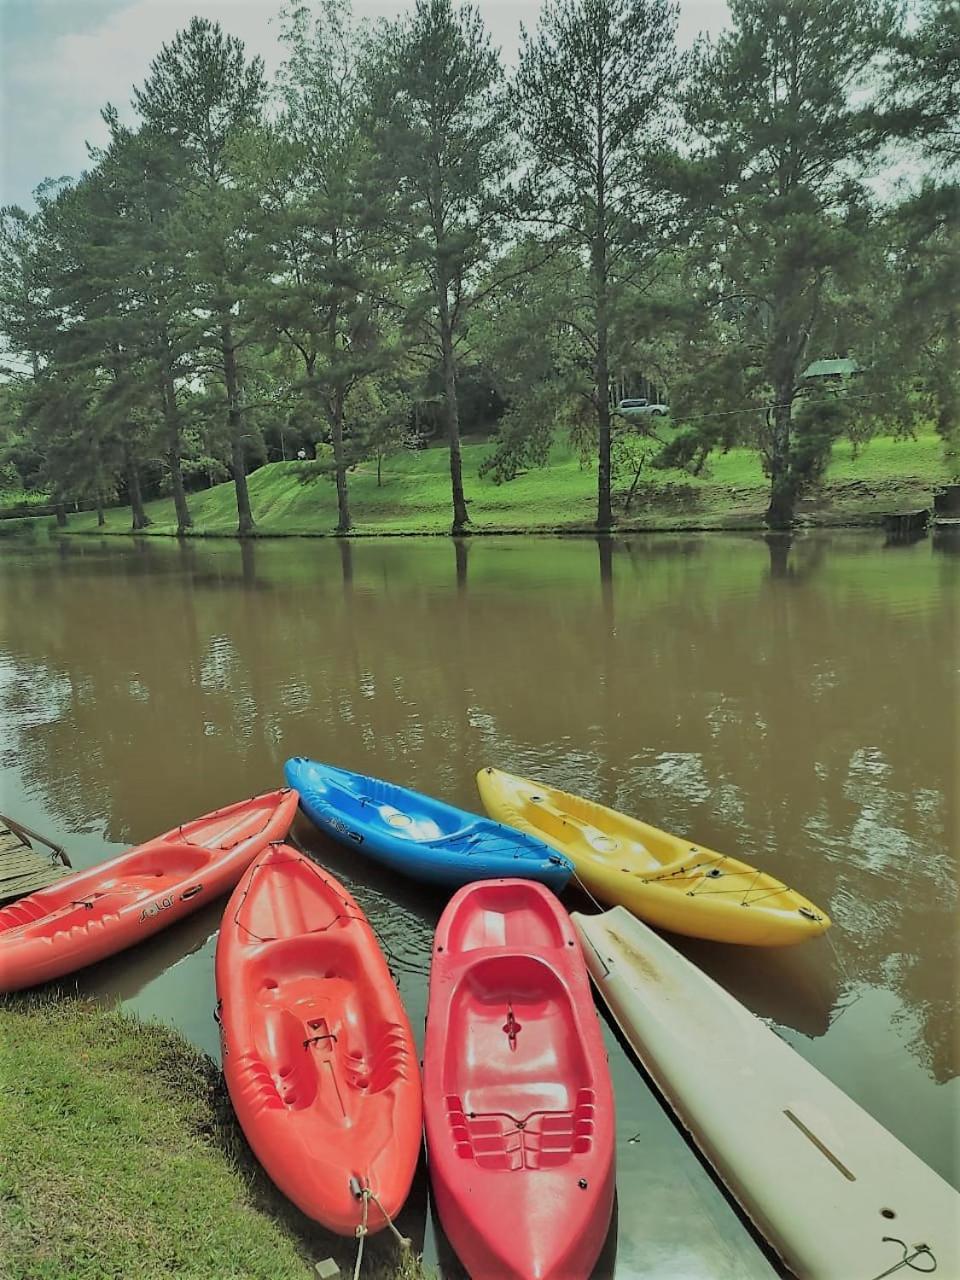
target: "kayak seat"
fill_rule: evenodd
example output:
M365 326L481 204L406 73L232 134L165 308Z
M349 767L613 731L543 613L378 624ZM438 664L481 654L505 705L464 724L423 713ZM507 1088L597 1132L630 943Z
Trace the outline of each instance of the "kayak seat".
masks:
M512 1116L506 1113L489 1113L465 1112L461 1097L449 1094L445 1100L452 1135L458 1155L463 1159L473 1160L479 1167L507 1171L553 1168L569 1163L574 1156L587 1153L593 1148L595 1095L592 1089L583 1088L578 1091L576 1105L572 1110L534 1112L524 1116Z
M116 869L116 876L101 882L103 886L124 884L128 881L145 880L181 879L210 865L210 854L190 844L177 844L159 843L151 848L144 849L128 858L121 860Z
M318 1039L311 1044L312 1037L321 1037L327 1030L326 1020L322 1018L315 1019L317 1026L310 1025L310 1018L306 1020L288 1008L265 1011L262 1033L266 1059L280 1100L287 1107L299 1110L312 1105L318 1089L318 1067L321 1059L330 1055L337 1042L333 1039Z
M545 798L530 804L528 811L530 824L537 830L545 832L550 839L564 843L569 843L577 837L580 828L577 822L569 819L557 808L545 800Z
M543 954L506 953L481 955L462 975L451 998L447 1038L463 1047L462 1054L448 1060L445 1077L448 1116L458 1153L485 1167L509 1170L538 1168L560 1164L591 1148L594 1097L584 1049L566 988ZM504 887L491 884L494 895Z

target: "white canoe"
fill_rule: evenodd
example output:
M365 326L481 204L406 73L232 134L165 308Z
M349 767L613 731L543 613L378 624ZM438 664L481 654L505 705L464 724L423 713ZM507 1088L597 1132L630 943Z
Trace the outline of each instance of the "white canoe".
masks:
M960 1279L960 1194L749 1011L622 906L596 916L572 914L593 980L632 1047L683 1125L755 1225L801 1280L868 1280L935 1271L938 1280ZM898 1266L906 1255L913 1264Z

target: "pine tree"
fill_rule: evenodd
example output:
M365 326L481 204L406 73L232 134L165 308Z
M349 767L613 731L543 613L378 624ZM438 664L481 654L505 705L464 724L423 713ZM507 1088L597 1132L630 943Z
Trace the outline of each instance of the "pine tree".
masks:
M598 530L608 530L613 522L611 494L611 416L610 336L613 314L631 288L649 279L649 268L670 245L667 227L672 211L660 180L679 68L674 42L677 9L666 0L547 0L536 36L524 33L515 90L522 133L533 154L526 193L527 215L566 245L585 256L589 266L582 335L592 363L592 398L598 445Z
M392 353L384 338L384 306L391 302L385 228L377 216L367 165L367 143L361 127L362 99L357 71L358 47L347 4L340 0L323 0L316 15L303 7L284 13L283 38L289 52L279 80L284 110L276 126L262 130L249 146L247 179L259 200L258 240L262 253L257 272L261 285L252 299L266 325L296 352L304 371L300 387L310 412L319 406L332 448L338 503L338 533L351 529L347 471L356 460L358 441L345 436L345 404L358 387L390 361Z
M699 49L687 101L687 116L697 138L699 197L710 216L709 252L718 283L712 301L733 311L740 334L737 357L745 378L767 410L758 441L771 486L766 521L776 528L790 525L798 498L819 473L835 433L807 409L796 418L803 373L813 358L835 354L820 345L833 294L843 291L846 276L856 270L859 251L870 223L870 201L861 180L889 130L867 92L879 60L890 48L896 29L896 7L887 0L730 0L732 28Z
M251 340L249 311L244 304L249 278L249 236L244 225L251 212L247 198L236 185L235 159L243 134L258 123L267 91L261 58L247 62L242 41L224 34L219 24L195 17L153 60L144 88L135 91L134 102L143 122L154 134L169 137L176 144L182 168L176 239L170 247L181 252L193 277L195 309L208 320L203 340L210 353L211 364L224 387L231 472L236 491L239 536L251 535L255 530L247 486L241 352Z
M491 45L478 11L467 5L456 9L451 0L418 0L411 16L383 26L368 53L365 75L370 129L383 194L392 196L390 218L407 269L406 318L408 327L424 331L423 355L442 370L443 396L449 452L454 534L466 531L469 520L463 486L457 384L457 351L475 295L478 272L489 259L505 218L504 182L512 160L510 118L499 57Z
M133 416L158 415L163 459L168 469L179 534L185 534L192 525L184 483L185 422L181 405L183 382L192 375L203 328L192 308L194 299L188 268L175 236L179 221L181 164L175 142L147 126L133 132L120 124L115 109L107 107L103 114L111 133L109 147L93 155L98 163L92 176L100 193L100 215L94 221L86 253L96 257L90 268L93 279L103 281L107 306L106 325L115 327L110 365L116 379L122 363L125 383L132 378L136 385L125 389L122 397L136 412Z

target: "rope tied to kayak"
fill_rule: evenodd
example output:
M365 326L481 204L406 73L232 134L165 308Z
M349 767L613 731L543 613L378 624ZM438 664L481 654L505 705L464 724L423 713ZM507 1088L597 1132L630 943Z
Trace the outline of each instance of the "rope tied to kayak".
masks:
M357 1175L352 1175L349 1182L351 1193L362 1202L361 1213L361 1222L355 1230L355 1235L358 1240L358 1247L353 1276L353 1280L359 1280L361 1268L365 1238L369 1234L368 1223L369 1201L373 1201L379 1209L388 1227L403 1250L411 1250L413 1241L401 1233L395 1225L376 1194L369 1186L362 1186Z
M901 1260L874 1278L874 1280L883 1280L899 1271L905 1267L924 1274L930 1274L936 1271L938 1264L934 1254L927 1244L921 1243L914 1246L914 1251L910 1254L908 1245L899 1238L884 1236L881 1241L899 1244L903 1251L904 1256ZM925 1258L932 1262L933 1266L916 1266L914 1260L921 1257Z
M605 909L592 893L578 873L574 866L572 877L601 914Z

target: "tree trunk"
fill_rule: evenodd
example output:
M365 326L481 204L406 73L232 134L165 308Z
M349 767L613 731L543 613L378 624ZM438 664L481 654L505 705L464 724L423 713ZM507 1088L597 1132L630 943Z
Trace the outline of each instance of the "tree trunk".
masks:
M334 457L338 510L338 522L336 531L339 535L348 533L352 526L349 508L349 501L344 450L343 430L344 398L343 388L338 385L334 390L331 435Z
M937 416L937 431L944 442L947 461L956 468L957 456L960 446L958 439L960 424L960 396L958 392L958 370L960 366L960 311L955 306L948 311L945 323L937 390L938 411Z
M163 374L162 397L166 429L167 449L167 458L171 473L172 490L177 520L177 535L182 536L191 527L193 522L186 500L181 463L181 427L174 383L169 367L165 367Z
M131 506L132 520L132 530L136 532L149 526L151 522L145 511L142 495L138 465L132 448L126 438L123 445L125 468Z
M598 305L598 346L596 366L596 392L598 400L598 490L597 529L601 531L608 530L613 526L611 491L611 419L609 397L609 378L607 362L607 330L606 303L604 298L602 305Z
M769 460L769 468L771 485L769 505L765 517L765 522L770 528L787 529L793 524L796 497L795 486L790 461L792 407L792 383L788 386L777 386L772 443Z
M66 527L68 520L65 505L61 500L55 507L55 516L57 527L61 528Z
M221 323L221 345L227 401L228 426L231 449L231 474L235 487L238 516L238 537L252 536L255 532L246 477L243 437L242 415L239 400L239 384L232 330L229 320L224 319Z
M102 455L99 441L94 433L91 433L90 442L93 459L93 472L95 484L94 497L98 528L104 527L105 519L103 495L103 474Z
M463 488L461 448L452 331L446 280L443 280L438 294L443 378L446 410L453 509L452 533L456 535L466 532L469 520Z
M613 527L611 491L612 464L611 459L610 381L608 351L609 324L608 273L606 207L605 201L607 180L606 161L606 134L607 118L604 79L598 72L597 84L595 192L596 202L596 221L591 243L591 269L593 277L596 314L596 331L595 392L597 399L598 427L598 501L596 527L600 533Z
M624 515L629 514L633 499L639 484L643 470L643 459L637 467L624 503Z

